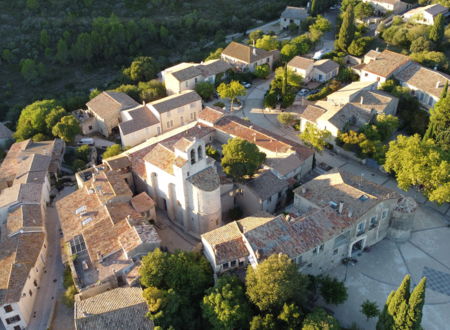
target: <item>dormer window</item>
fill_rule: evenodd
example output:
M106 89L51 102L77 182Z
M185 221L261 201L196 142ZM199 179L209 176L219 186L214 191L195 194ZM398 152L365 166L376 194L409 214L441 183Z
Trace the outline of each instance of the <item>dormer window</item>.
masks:
M199 160L203 158L202 146L199 146L197 151L198 157Z
M193 148L190 153L191 163L191 164L195 164L196 160L195 157L195 151Z

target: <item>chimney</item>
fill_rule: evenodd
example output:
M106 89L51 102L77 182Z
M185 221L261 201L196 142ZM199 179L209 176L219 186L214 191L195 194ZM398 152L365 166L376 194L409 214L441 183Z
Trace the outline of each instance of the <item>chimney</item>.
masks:
M379 52L379 47L377 47L376 50L376 52Z
M437 81L436 84L436 88L439 88L440 86L440 81Z
M435 66L434 66L433 70L434 69L436 72L438 67L436 66Z
M301 190L302 194L306 194L306 188L302 187Z
M145 100L144 101L143 99L142 104L144 107L146 103L145 104Z
M360 104L364 104L364 98L365 97L361 96Z
M257 56L255 55L257 55L256 52L256 48L253 48L252 51L253 51L253 55Z
M339 208L338 210L339 214L342 214L344 205L344 203L345 202L341 201L339 203Z

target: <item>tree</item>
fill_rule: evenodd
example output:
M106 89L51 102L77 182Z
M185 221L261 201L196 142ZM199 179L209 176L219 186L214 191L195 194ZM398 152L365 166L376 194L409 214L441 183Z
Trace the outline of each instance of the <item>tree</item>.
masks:
M64 109L60 107L55 107L57 108L52 108L47 114L45 118L46 130L44 133L46 133L51 136L53 127L65 116L69 114Z
M301 324L301 315L299 307L294 304L286 304L286 302L283 306L282 310L278 317L278 319L285 323L288 329L292 330L297 329L299 329Z
M446 96L446 89L449 87L445 85L442 93L443 97L438 101L430 111L430 121L424 139L432 138L443 150L450 151L450 97Z
M249 33L249 39L253 44L259 39L263 37L263 32L260 30L255 30Z
M90 147L87 145L82 145L78 147L77 146L76 153L77 158L78 158L88 163L91 152L91 151Z
M324 17L320 15L317 15L315 22L309 27L309 31L314 30L314 29L319 31L324 32L331 31L332 27L332 25L330 21Z
M37 63L32 59L25 59L21 61L20 66L20 70L21 74L26 81L31 83L34 84L38 83L41 79L43 74L44 74L45 68L43 64L41 63Z
M441 43L443 39L444 35L445 24L445 20L443 14L438 14L434 20L434 23L429 33L429 39L434 42L439 46Z
M284 112L282 113L280 113L277 117L278 121L283 125L288 126L292 125L296 120L296 118L292 113Z
M264 161L266 156L262 151L261 153L255 144L239 138L235 138L228 140L228 142L222 146L223 157L221 161L221 164L225 173L237 180L241 180L246 176L252 177L260 167Z
M233 111L233 104L237 97L246 95L246 91L245 87L238 81L234 80L229 83L230 84L225 83L221 83L217 88L218 95L222 98L228 98L230 101L230 111Z
M373 6L369 3L363 2L359 2L354 8L354 13L356 18L363 19L369 17L374 16L374 10Z
M410 295L410 275L406 275L403 280L398 289L391 292L386 301L384 308L379 317L376 327L377 330L404 329L421 329L422 311L424 302L426 278L422 278L422 279Z
M142 101L147 102L151 102L162 98L166 96L167 96L166 88L165 87L164 83L161 82L155 79L145 82L139 82L137 87L139 91L139 99Z
M123 84L111 91L120 92L122 92L126 94L135 100L138 100L140 96L140 92L141 92L138 86L130 84Z
M287 302L292 302L300 304L305 300L308 283L308 278L298 272L296 264L292 262L287 255L281 254L275 254L270 256L258 265L255 269L249 265L246 276L247 295L252 303L256 305L261 311L265 311L280 308Z
M48 47L50 40L49 34L48 33L46 29L42 29L40 33L40 43L43 48L44 48Z
M414 61L418 62L423 65L432 68L436 67L444 70L448 70L449 66L449 61L444 53L435 51L425 51L423 52L410 54L410 58Z
M201 82L199 82L195 87L195 91L201 96L203 100L207 101L211 99L214 95L215 91L214 85L212 83L205 81Z
M296 45L292 43L287 43L289 44L284 45L281 50L280 52L284 60L284 61L288 61L298 54L298 49Z
M255 68L254 75L259 78L264 79L270 74L270 66L267 64L263 64L261 65L257 65Z
M419 37L411 41L410 51L413 53L424 52L429 51L432 47L432 43L426 38L422 36L419 36Z
M392 115L380 114L376 117L375 125L380 135L381 140L384 142L388 141L391 137L394 132L398 129L399 125L399 121L398 117Z
M325 141L331 137L331 133L326 130L320 130L314 125L308 122L303 132L299 134L299 138L306 144L314 148L319 151L322 151L326 147L329 142Z
M15 140L24 140L30 138L39 133L47 134L47 133L51 134L52 125L49 127L46 121L47 117L50 113L65 113L65 110L61 106L56 100L44 100L40 101L37 101L27 106L21 111L20 116L17 123L16 131L14 134ZM55 124L52 122L53 126Z
M261 315L254 316L250 323L250 330L276 330L277 328L275 317L271 314L267 314L263 316Z
M280 89L280 90L289 86L294 88L297 89L302 86L303 80L302 76L298 75L294 71L290 69L285 66L286 67L280 67L275 70L275 77L271 84L271 87Z
M34 11L38 9L39 7L39 1L37 0L26 0L26 7L31 10Z
M332 278L328 276L320 278L320 290L321 294L327 303L328 304L332 304L336 305L344 303L347 299L348 295L347 290L343 282L339 281L335 278Z
M256 41L256 48L260 48L269 51L278 49L279 45L279 42L276 36L266 35L264 35L264 36Z
M303 322L302 330L339 330L340 328L339 324L335 318L327 313L321 308L316 308L314 311L308 314Z
M69 56L69 51L67 43L63 38L62 38L58 40L56 54L55 56L57 61L61 64L66 64L68 60Z
M77 134L81 133L81 129L78 120L72 115L68 115L63 117L62 117L60 121L53 127L52 132L53 135L62 139L66 142L69 143L73 142Z
M354 6L350 5L346 9L343 15L343 19L339 33L337 41L336 39L337 48L343 51L347 51L348 48L353 40L355 31L353 7Z
M249 304L245 296L245 292L239 279L234 276L224 276L219 279L214 287L210 288L207 290L202 303L203 317L208 320L214 329L229 329L244 328L248 324L251 313Z
M221 55L222 51L223 53L223 48L219 48L209 54L208 57L206 57L204 61L208 61L218 59L220 59Z
M421 191L427 196L430 201L441 203L450 202L450 168L449 155L444 151L431 139L422 142L420 137L417 133L416 135L408 137L402 135L398 136L396 140L389 143L389 148L386 154L386 161L383 168L388 172L395 173L399 189L407 190L412 186L420 187Z
M373 39L372 37L360 37L362 38L355 39L353 40L348 48L348 53L355 56L361 56L366 53L366 51L371 43L372 43Z
M361 304L361 313L366 316L367 320L367 321L371 318L377 317L378 316L380 312L378 307L376 303L372 301L366 300Z
M152 57L142 56L134 59L129 68L124 70L124 74L128 76L131 80L136 81L147 81L155 77L157 73L157 66L155 62Z
M114 145L109 146L102 155L102 158L105 159L118 155L123 152L122 146L118 144L114 144Z
M317 15L318 13L319 8L319 4L318 4L320 0L312 0L310 10L310 15L313 16Z

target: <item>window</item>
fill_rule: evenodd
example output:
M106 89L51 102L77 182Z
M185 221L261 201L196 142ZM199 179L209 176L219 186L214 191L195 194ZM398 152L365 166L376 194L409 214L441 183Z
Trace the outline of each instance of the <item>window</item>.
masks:
M338 248L336 248L335 250L334 248L333 255L337 255L338 253Z
M38 285L36 280L35 279L33 283L36 288Z
M32 294L33 294L31 290L29 290L29 295L32 296Z
M195 164L196 160L195 157L195 151L193 148L190 153L191 163L191 164Z
M356 232L357 236L358 236L364 233L365 231L365 224L366 223L362 222L358 224L357 229L357 234Z
M234 260L232 261L231 262L231 267L236 267L237 262Z
M21 327L20 326L16 326L15 325L14 330L21 330Z
M21 320L19 315L17 315L6 319L6 322L8 325L11 324L18 322Z
M370 227L371 229L376 227L378 223L377 218L378 217L374 216L372 218L371 216L370 223Z
M5 306L4 307L5 313L9 313L13 311L13 309L11 305L7 305Z
M203 153L202 148L200 145L197 150L198 158L199 160L203 158Z
M245 266L244 265L244 261L239 261L239 267Z
M226 263L225 263L222 265L223 269L227 269L229 266L228 262Z
M323 251L324 251L324 244L323 244L319 246L319 253Z
M319 250L319 246L318 246L313 249L313 253L314 255L318 254Z

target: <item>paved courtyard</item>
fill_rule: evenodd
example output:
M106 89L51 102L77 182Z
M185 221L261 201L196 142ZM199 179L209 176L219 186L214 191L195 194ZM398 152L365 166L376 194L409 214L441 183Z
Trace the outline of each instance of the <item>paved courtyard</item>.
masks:
M377 320L366 321L365 317L359 312L361 303L367 299L377 302L378 306L382 308L389 293L398 287L405 274L411 274L412 284L416 285L423 275L427 277L427 287L422 326L428 330L448 329L450 322L450 254L450 229L441 214L428 208L421 207L417 212L414 228L410 239L405 243L397 243L387 239L372 247L370 251L361 255L354 266L339 266L328 274L345 281L350 298L343 305L327 307L334 311L336 316L343 326L350 326L353 321L363 329L374 329Z

